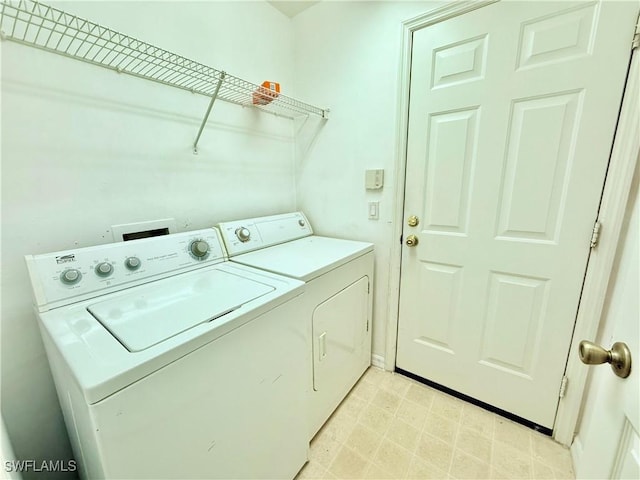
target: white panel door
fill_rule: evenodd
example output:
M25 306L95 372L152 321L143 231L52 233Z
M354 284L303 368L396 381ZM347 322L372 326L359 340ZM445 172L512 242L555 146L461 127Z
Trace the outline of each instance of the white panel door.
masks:
M613 276L614 280L604 315L604 330L599 339L601 345L608 349L616 341L625 342L631 351L632 365L630 376L624 379L615 376L608 365L584 368L593 368L587 403L578 435L583 448L575 467L577 479L640 479L640 329L640 306L638 296L640 289L639 227L640 221L638 187L638 173L636 173L635 194L627 233L617 260L617 268Z
M398 367L548 428L552 428L588 255L591 231L597 213L624 84L638 6L633 2L499 2L415 32L413 38L406 181L405 216L416 215L420 220L418 227L404 226L403 239L416 234L418 246L403 247L397 358Z

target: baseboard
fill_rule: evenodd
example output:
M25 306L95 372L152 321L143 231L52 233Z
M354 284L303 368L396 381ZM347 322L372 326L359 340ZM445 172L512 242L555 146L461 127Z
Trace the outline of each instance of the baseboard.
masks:
M371 364L376 367L379 368L384 369L385 367L385 361L384 356L376 354L372 354L371 359Z
M570 447L570 450L573 466L574 473L578 465L580 465L580 461L583 454L583 447L579 435L574 438L574 439Z

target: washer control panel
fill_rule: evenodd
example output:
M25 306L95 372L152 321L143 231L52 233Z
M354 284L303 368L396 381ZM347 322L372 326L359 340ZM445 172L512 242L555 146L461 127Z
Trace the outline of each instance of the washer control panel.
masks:
M116 243L39 255L26 255L26 260L38 307L46 309L75 301L92 293L98 294L107 289L111 291L131 286L132 282L139 283L224 261L226 254L217 229L212 228L202 230Z
M312 228L302 212L295 212L286 214L225 222L218 225L226 247L230 257L236 255L305 237L313 234Z

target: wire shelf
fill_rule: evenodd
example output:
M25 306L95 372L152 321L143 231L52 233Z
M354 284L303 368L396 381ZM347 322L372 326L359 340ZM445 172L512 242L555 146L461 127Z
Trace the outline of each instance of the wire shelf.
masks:
M328 110L305 103L285 95L272 93L260 86L126 35L34 0L1 0L0 33L2 38L76 59L113 70L207 96L212 97L210 108L216 98L221 100L291 118L303 115L317 115L328 118Z

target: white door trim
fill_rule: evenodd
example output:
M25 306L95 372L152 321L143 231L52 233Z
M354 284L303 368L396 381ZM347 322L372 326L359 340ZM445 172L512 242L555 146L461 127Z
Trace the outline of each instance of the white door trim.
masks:
M623 107L618 125L598 217L601 224L600 243L590 255L567 366L568 387L559 407L554 428L554 439L566 445L571 445L576 428L586 383L588 369L583 366L575 353L579 342L583 339L593 340L596 336L622 225L634 170L640 156L640 139L637 134L640 129L640 96L639 92L640 62L636 51L623 101ZM390 270L390 286L385 358L385 368L391 371L395 369L402 247L400 240L403 229L406 157L407 149L409 94L412 42L412 33L419 29L494 3L498 0L460 2L455 1L402 23L402 48L399 81L396 163L396 191L392 231L395 239L392 246ZM632 38L628 40L630 51Z

